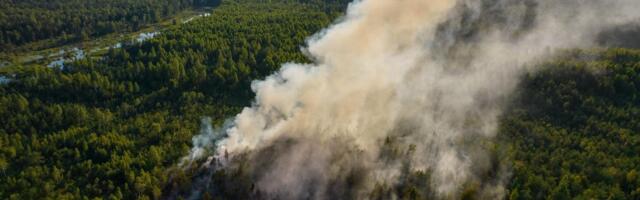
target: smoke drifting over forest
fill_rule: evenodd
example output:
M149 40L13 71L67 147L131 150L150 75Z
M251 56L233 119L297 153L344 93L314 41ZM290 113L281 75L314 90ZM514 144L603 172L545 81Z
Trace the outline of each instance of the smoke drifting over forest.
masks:
M420 171L430 174L425 189L439 199L458 198L466 184L480 185L476 197L486 199L503 198L509 173L508 166L497 158L495 138L501 113L509 96L516 88L519 76L525 71L536 70L530 67L561 49L597 46L598 35L606 30L638 20L640 1L631 0L364 0L351 3L345 16L332 26L310 38L304 50L314 63L310 64L287 63L276 73L251 85L256 95L254 103L216 131L204 123L203 134L194 137L194 148L181 165L189 165L195 160L209 158L205 167L211 172L238 167L240 160L249 164L250 179L255 185L255 198L278 199L364 199L378 184L401 185L409 172ZM206 181L195 183L193 197L217 186Z

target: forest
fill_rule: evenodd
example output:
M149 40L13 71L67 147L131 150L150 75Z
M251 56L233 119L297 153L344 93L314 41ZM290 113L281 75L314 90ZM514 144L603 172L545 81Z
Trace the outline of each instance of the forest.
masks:
M32 0L0 0L0 51L5 52L19 50L35 50L19 48L27 44L45 40L50 40L53 46L63 45L72 42L86 41L92 38L111 33L136 30L145 25L157 22L188 8L219 5L219 1L213 0L180 0L176 1L162 0Z
M162 199L176 195L185 198L198 171L176 169L176 163L190 151L192 136L199 133L201 120L210 120L216 127L251 103L254 96L250 83L271 74L286 62L311 62L300 50L308 37L340 18L349 1L343 0L270 0L244 0L217 2L185 0L177 1L154 0L26 1L0 0L0 51L8 51L31 42L54 39L62 43L90 38L151 23L191 6L217 6L210 16L197 19L190 23L172 27L156 37L141 43L133 43L121 48L111 48L104 58L89 57L68 63L62 69L43 66L20 66L0 67L0 190L0 199ZM518 90L501 120L498 136L505 155L501 162L508 162L512 172L508 185L507 199L640 199L640 63L640 50L610 47L567 51L552 60L540 63L540 70L524 74ZM242 199L251 197L253 184L243 169L251 166L241 166L234 170L211 175L211 181L221 186L203 196L207 199ZM432 199L433 191L425 186L429 173L417 171L411 173L405 184L394 186L381 185L370 192L370 199L389 199L392 192L402 199ZM465 188L464 194L472 194L478 186L470 185Z
M167 31L160 36L143 43L110 50L106 59L89 58L66 64L64 68L32 67L4 67L1 76L10 80L0 85L0 115L5 116L0 119L0 199L73 199L94 198L117 199L158 199L169 178L167 170L174 167L179 158L188 152L192 136L198 132L201 118L207 116L219 122L238 111L252 99L249 83L277 69L280 63L306 60L299 50L306 37L326 26L339 15L340 5L322 3L306 4L291 2L269 3L237 3L229 2L217 8L210 17L197 19L190 23Z
M513 173L509 199L640 199L640 179L638 175L640 168L640 159L637 154L640 150L640 121L637 117L640 113L640 50L611 48L604 50L576 50L568 52L557 60L542 65L540 73L527 74L522 83L522 88L509 113L504 116L502 135L512 141Z

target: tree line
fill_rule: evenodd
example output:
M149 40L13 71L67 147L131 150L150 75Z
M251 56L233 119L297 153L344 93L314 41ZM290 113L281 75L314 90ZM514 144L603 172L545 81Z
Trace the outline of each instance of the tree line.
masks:
M221 124L224 119L237 113L253 99L250 82L271 74L285 62L309 62L299 49L305 38L327 26L341 15L348 1L248 0L244 1L225 1L208 16L172 28L147 41L109 50L104 58L87 58L66 64L64 68L51 68L40 66L2 68L0 75L10 80L0 84L0 199L159 199L169 191L187 192L198 172L194 169L176 170L175 165L190 149L191 137L198 132L200 120L205 116L211 117L214 124ZM505 153L491 154L496 165L504 164L513 170L506 189L508 199L564 199L572 196L581 199L640 199L640 156L639 115L640 109L640 51L628 49L569 50L554 60L541 64L540 71L524 74L519 89L502 118L499 135L501 143L494 149L508 149ZM399 185L378 184L369 194L371 199L388 199L392 194L404 199L428 199L433 197L433 189L428 187L429 171L408 171L405 181ZM204 197L238 199L250 194L253 184L242 167L210 176L212 182L221 186ZM391 156L405 155L412 147L394 146L393 138L389 138L383 143ZM461 198L472 198L480 185L469 184L463 189ZM88 2L71 0L69 4Z
M235 114L253 98L249 85L252 79L260 79L278 69L281 63L289 61L305 62L306 58L299 51L306 37L329 25L340 13L334 3L286 1L229 1L216 8L209 17L198 18L189 23L172 27L153 39L110 50L104 58L88 58L65 64L65 68L49 68L44 66L6 67L0 73L8 82L0 84L0 134L0 199L77 199L92 198L115 199L158 199L174 175L168 172L190 148L192 136L198 133L201 118L207 116L213 118L213 123L221 123L225 118Z
M18 1L10 0L0 0L0 51L11 51L25 44L45 40L52 40L55 47L72 42L83 41L110 33L137 30L145 25L158 22L181 11L191 7L212 6L219 4L219 0L22 0Z

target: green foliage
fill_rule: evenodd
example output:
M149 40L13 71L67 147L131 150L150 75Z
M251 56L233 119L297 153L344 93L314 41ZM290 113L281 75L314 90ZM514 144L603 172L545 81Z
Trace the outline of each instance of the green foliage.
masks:
M510 199L640 199L640 181L636 173L640 170L640 118L640 50L611 49L607 50L570 51L559 57L556 61L544 64L541 71L525 75L518 97L503 120L502 135L513 143L513 170L514 174L510 183Z
M8 51L25 44L42 40L53 39L57 41L58 45L78 41L84 41L90 38L110 33L137 30L144 25L154 23L188 8L196 6L214 6L218 4L219 0L125 0L22 0L18 1L12 0L0 0L0 38L0 51Z
M299 49L307 37L325 27L339 15L347 1L250 0L225 2L209 16L168 30L146 42L110 50L104 59L86 59L67 64L63 69L40 67L18 67L1 70L0 75L12 80L0 84L0 199L87 199L92 198L115 199L156 199L162 197L164 189L187 192L191 187L196 168L185 171L173 168L178 161L189 149L192 135L197 133L201 116L211 116L216 124L248 105L253 97L250 87L251 80L261 79L277 70L283 62L308 62ZM506 194L508 199L640 199L640 117L640 51L623 49L571 51L552 62L545 63L540 71L524 75L521 89L503 118L499 136L511 145L509 158L493 158L497 164L512 158L512 175ZM16 1L0 0L0 46L5 50L33 41L61 37L63 41L79 39L84 35L89 38L111 32L108 27L130 29L148 23L193 5L193 1L98 1ZM371 199L434 199L429 183L430 172L407 170L406 181L399 185L377 184L370 193ZM212 175L212 182L218 185L223 198L247 198L252 186L247 170L249 163ZM384 159L395 159L413 152L412 147L393 146L393 137L385 141ZM460 198L474 198L484 185L469 183L461 192ZM203 193L203 198L220 198Z
M279 64L288 61L305 62L306 58L299 51L306 37L326 26L339 14L332 5L319 2L228 2L215 9L210 17L200 18L176 28L168 30L157 37L146 42L111 50L103 60L90 58L66 64L63 69L42 67L15 67L2 69L1 75L12 80L0 85L0 174L0 199L76 199L93 198L116 199L159 199L169 180L180 180L179 176L169 178L169 171L190 148L191 136L197 134L201 116L211 116L217 125L250 103L253 96L249 86L252 80L262 78L279 68Z

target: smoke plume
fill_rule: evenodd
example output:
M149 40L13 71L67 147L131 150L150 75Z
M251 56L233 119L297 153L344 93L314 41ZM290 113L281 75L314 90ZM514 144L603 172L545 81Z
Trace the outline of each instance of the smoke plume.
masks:
M593 47L599 33L606 29L631 22L640 16L640 1L634 0L362 0L350 4L345 16L333 25L308 39L304 52L313 60L312 64L286 63L279 71L263 80L252 82L252 88L256 95L254 103L232 119L232 123L217 131L204 129L206 133L195 137L193 150L184 163L207 157L211 160L206 167L210 171L230 169L238 166L239 157L246 161L254 198L279 199L367 199L379 185L397 186L406 183L413 172L422 172L427 178L423 190L436 199L460 198L466 188L475 184L474 196L485 199L499 199L504 197L508 170L496 157L495 140L499 118L505 102L517 85L519 76L540 60L561 49ZM198 186L197 192L217 187L207 182L208 186ZM395 198L398 194L389 191L386 197Z

